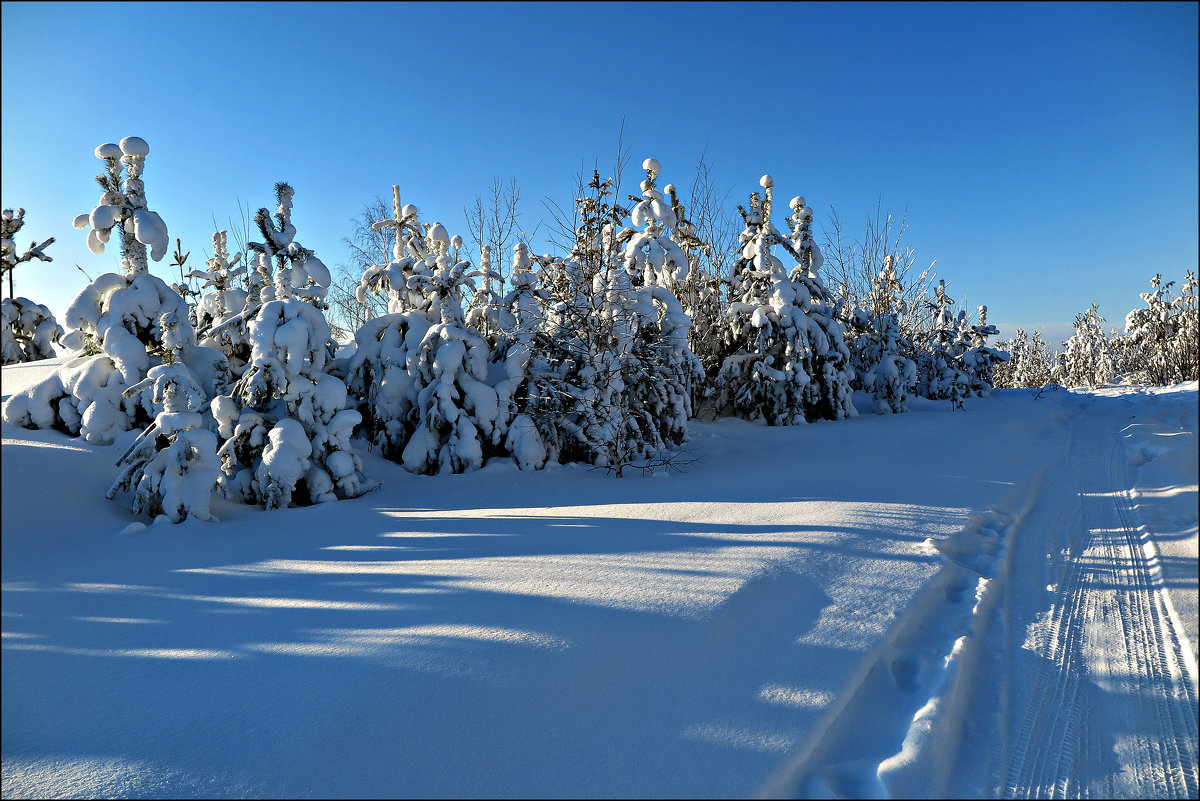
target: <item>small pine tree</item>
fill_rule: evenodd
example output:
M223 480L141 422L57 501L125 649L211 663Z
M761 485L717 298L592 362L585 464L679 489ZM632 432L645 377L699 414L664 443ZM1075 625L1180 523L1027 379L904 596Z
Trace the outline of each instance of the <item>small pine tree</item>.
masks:
M807 335L809 324L801 305L809 293L806 288L797 289L779 258L770 251L777 245L794 252L789 241L778 233L771 221L774 180L766 174L759 181L765 194L751 193L748 209L738 206L746 226L741 235L742 250L733 267L729 290L728 325L724 339L733 353L725 359L716 377L718 412L778 426L806 423L804 394L813 374L813 347Z
M902 287L897 277L892 258L888 256L884 261L884 267L876 281L871 300L873 311L864 335L857 340L864 368L862 378L863 388L874 395L873 410L878 414L907 412L907 397L917 387L916 363L906 355L912 351L912 345L902 336L898 316L903 312Z
M1077 315L1074 325L1074 334L1064 343L1063 364L1063 381L1067 386L1095 388L1110 383L1115 373L1110 344L1101 324L1105 319L1098 314L1098 306L1094 301L1088 310Z
M90 357L40 386L11 398L4 408L4 418L20 425L53 426L97 444L110 444L118 432L150 423L155 415L142 392L127 397L124 390L141 382L169 350L159 323L167 314L187 324L188 308L182 297L148 270L147 255L157 261L165 255L169 242L166 227L159 215L147 208L142 175L149 146L139 137L127 137L118 145L107 143L96 148L96 156L106 163L106 172L96 177L103 191L98 205L89 213L76 216L74 227L88 230L87 243L92 253L101 254L115 230L120 236L124 276L105 272L79 293L66 310L65 322L72 330L61 343ZM222 357L199 347L188 352L198 360L192 367L207 382L205 392L217 392L223 371L213 363Z
M967 320L965 314L960 314L960 325L958 335L961 366L965 373L970 391L980 397L987 395L996 385L994 374L995 369L1009 360L1009 354L997 345L993 347L987 344L988 338L998 334L998 329L987 322L987 307L981 304L978 308L978 322L973 324Z
M0 267L8 276L8 285L9 297L15 299L14 282L15 269L18 264L31 261L35 259L48 263L54 260L43 252L51 244L55 243L55 238L51 237L39 244L32 242L25 253L18 255L15 240L18 233L24 225L25 210L19 207L15 213L10 209L4 209L0 221Z
M179 332L180 322L175 312L167 312L160 325L167 334L170 357L165 363L151 368L144 380L124 391L127 397L149 391L154 408L161 411L116 463L123 469L105 495L112 500L118 492L131 492L131 508L135 514L164 515L176 524L190 517L205 521L214 519L210 510L211 496L220 475L216 436L206 425L205 416L208 396L197 377L183 360L189 337Z
M959 337L960 328L966 321L953 314L952 307L955 301L946 294L944 280L940 280L934 292L934 301L929 304L933 317L931 329L921 337L921 341L917 346L917 395L934 400L950 400L953 408L963 408L964 400L970 392L970 381L962 363L965 342Z
M56 357L54 344L61 342L64 332L48 308L22 297L4 299L0 304L0 348L4 365L36 361Z
M1170 290L1174 282L1162 283L1162 276L1158 273L1151 281L1152 291L1139 295L1148 307L1129 311L1124 327L1131 340L1131 361L1125 365L1125 371L1138 382L1154 385L1164 385L1197 379L1200 375L1200 345L1197 340L1197 284L1194 272L1188 269L1183 289L1178 297L1172 298Z
M228 395L219 395L209 404L222 442L218 451L222 472L218 485L225 497L274 509L357 497L371 488L363 475L361 460L350 439L363 417L351 407L345 383L327 370L331 352L331 329L321 309L327 287L318 281L329 276L316 256L295 244L295 229L290 222L291 188L282 182L275 187L279 199L278 230L269 226L261 209L257 220L267 242L249 245L259 253L257 270L265 269L274 258L277 266L273 284L260 290L261 306L248 308L232 320L246 320L246 338L250 345L249 362ZM253 289L247 303L253 302Z

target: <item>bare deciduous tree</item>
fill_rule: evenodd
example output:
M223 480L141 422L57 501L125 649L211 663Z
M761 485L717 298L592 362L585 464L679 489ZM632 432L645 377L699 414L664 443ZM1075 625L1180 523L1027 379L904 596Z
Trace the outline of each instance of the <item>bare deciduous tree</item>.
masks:
M898 307L889 311L896 314L902 335L908 339L928 331L931 321L927 299L933 291L936 259L918 273L915 269L917 259L915 250L902 242L907 229L906 214L898 222L890 213L882 222L878 207L874 219L868 218L862 239L849 241L843 223L836 210L831 205L829 228L822 226L824 263L823 270L827 283L842 302L842 315L849 317L857 308L872 314L878 310L873 308L876 282L889 259L900 287Z
M488 246L493 257L499 257L495 263L500 285L497 289L498 294L503 295L506 276L504 272L502 255L509 252L509 244L515 234L519 233L518 210L520 191L515 177L510 177L507 182L495 176L486 202L481 195L476 195L474 205L463 210L467 225L468 234L475 245L475 253L480 254L484 245Z

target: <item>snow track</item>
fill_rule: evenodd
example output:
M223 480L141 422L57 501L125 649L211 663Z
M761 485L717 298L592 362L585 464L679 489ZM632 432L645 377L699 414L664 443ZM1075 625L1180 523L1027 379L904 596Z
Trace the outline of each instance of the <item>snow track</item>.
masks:
M976 516L964 530L935 544L947 561L838 698L815 733L763 793L768 796L831 797L991 797L1036 798L1197 798L1197 680L1195 660L1165 585L1157 548L1138 515L1119 434L1127 409L1116 402L1067 396L1046 422L1046 465L1037 477L1015 489L999 507ZM973 605L963 602L972 583L978 582Z
M1120 447L1110 427L1085 414L1074 417L1080 430L1073 432L1061 480L1068 486L1095 487L1095 491L1072 498L1050 492L1041 497L1027 526L1048 526L1049 552L1040 554L1033 539L1015 554L1005 605L1010 625L1007 639L1011 673L1002 700L1008 711L1004 735L993 751L994 793L1007 798L1124 797L1193 798L1197 796L1197 701L1195 669L1185 638L1175 625L1169 596L1161 581L1157 551L1136 519ZM1049 608L1037 613L1031 578L1043 558L1051 571ZM1061 531L1063 548L1054 550L1055 531Z

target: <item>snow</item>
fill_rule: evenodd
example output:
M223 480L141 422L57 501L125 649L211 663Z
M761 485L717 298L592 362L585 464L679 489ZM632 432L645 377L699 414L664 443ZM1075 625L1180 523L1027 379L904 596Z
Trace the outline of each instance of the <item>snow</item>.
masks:
M527 472L505 458L463 475L420 476L367 452L363 471L384 485L354 500L271 512L213 497L211 512L220 523L150 521L103 497L137 431L123 432L108 446L3 424L3 503L3 797L461 797L1034 796L1197 797L1197 383L1165 388L1111 387L1090 391L1003 390L952 412L950 403L910 399L911 412L779 428L739 421L693 422L679 471L619 479L575 464ZM61 359L3 367L6 398L55 371ZM854 402L866 413L873 399L859 392Z

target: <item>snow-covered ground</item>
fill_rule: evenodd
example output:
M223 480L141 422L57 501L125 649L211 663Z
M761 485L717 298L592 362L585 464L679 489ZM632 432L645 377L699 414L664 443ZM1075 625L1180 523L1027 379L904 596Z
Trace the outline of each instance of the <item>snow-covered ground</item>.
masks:
M1197 384L1163 389L1121 387L1088 392L1008 390L952 413L949 403L917 402L907 415L875 416L862 396L858 419L771 429L733 420L692 424L685 472L617 478L579 466L524 473L503 462L466 475L422 477L368 454L368 474L384 486L356 500L276 512L214 501L221 522L139 525L126 506L103 498L134 432L104 448L55 433L3 427L3 797L738 797L768 795L1197 797ZM2 369L6 397L49 368L41 363Z

